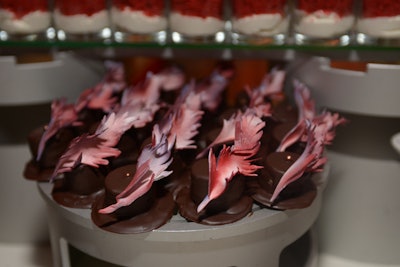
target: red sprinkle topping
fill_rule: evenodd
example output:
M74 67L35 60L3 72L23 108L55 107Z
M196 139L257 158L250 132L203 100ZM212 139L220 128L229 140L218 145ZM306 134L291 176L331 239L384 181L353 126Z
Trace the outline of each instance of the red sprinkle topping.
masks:
M240 18L252 15L263 14L274 14L276 13L283 14L286 4L287 0L272 0L268 1L252 0L233 0L233 11L236 18Z
M363 16L366 17L390 17L400 15L400 1L398 0L364 0L363 3Z
M44 12L48 11L48 1L46 0L22 0L18 1L14 0L0 0L0 8L3 9L7 10L13 13L14 13L16 18L21 18L26 15L32 12L37 11L44 11Z
M163 14L164 10L165 4L164 0L140 0L142 1L134 0L113 0L112 3L114 7L116 7L121 10L128 9L135 11L140 11L144 12L147 16L159 16Z
M63 14L68 16L80 14L85 14L89 16L90 16L101 11L106 9L106 1L104 0L56 0L55 3L55 7Z
M327 12L334 12L341 16L343 16L352 13L353 9L353 0L298 0L298 3L297 8L304 11L308 13L312 13L316 11L321 10Z
M178 12L184 15L201 17L204 18L209 17L222 18L223 12L223 0L205 0L201 1L197 0L171 0L171 10Z

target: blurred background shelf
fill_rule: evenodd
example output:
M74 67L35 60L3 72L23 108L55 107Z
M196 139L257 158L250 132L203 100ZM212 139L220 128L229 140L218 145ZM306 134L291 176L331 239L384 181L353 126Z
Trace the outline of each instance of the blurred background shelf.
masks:
M194 58L219 58L223 59L258 58L272 59L289 61L300 57L309 56L320 56L343 60L360 61L395 62L400 56L400 46L370 45L325 46L319 45L293 45L289 44L279 45L263 45L220 43L195 44L173 43L167 43L163 44L155 43L136 43L105 41L0 41L0 55L12 55L37 52L50 53L69 50L80 53L103 58L114 58L128 56L149 56L167 58L187 57Z

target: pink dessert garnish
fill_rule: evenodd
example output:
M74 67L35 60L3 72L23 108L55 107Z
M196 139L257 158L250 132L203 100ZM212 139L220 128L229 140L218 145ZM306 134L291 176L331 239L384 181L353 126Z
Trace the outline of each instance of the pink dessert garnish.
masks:
M345 118L340 117L338 113L332 113L325 111L318 115L315 109L315 104L311 97L311 94L308 88L303 84L295 80L295 97L299 112L299 116L297 124L285 135L276 151L281 152L286 150L290 146L298 141L305 141L308 139L306 129L307 121L316 127L314 131L323 133L323 144L329 144L334 139L336 126L348 122Z
M99 167L99 165L106 165L110 162L106 158L112 157L116 157L120 155L120 150L114 147L120 139L123 133L131 127L136 118L126 113L110 113L109 115L105 116L93 135L84 134L72 140L67 150L60 158L52 176L52 180L58 175L65 172L69 172L79 164L83 164L95 167Z
M99 210L99 213L106 214L111 213L120 208L129 205L147 192L151 187L154 181L156 181L169 175L172 171L165 171L172 162L171 151L168 147L169 147L166 136L159 131L158 125L155 125L153 132L152 143L144 147L138 159L136 172L128 186L116 197L116 203Z
M211 73L211 75L206 79L200 82L196 86L196 93L201 93L201 99L203 108L211 111L215 111L221 102L222 100L222 92L227 86L229 81L232 77L234 72L232 68L225 68L220 67Z
M101 97L102 93L96 95L97 89L85 91L78 102L78 106L82 107L89 104L93 99L97 99L97 103L103 103L102 107L112 103L114 111L107 116L105 116L93 135L85 134L73 140L66 152L60 159L51 178L53 179L59 174L70 171L79 164L84 164L95 167L108 164L107 157L117 157L121 153L115 147L124 133L132 127L142 127L153 120L155 112L160 108L158 104L160 92L162 86L172 91L172 87L179 86L182 74L176 70L172 70L163 72L159 75L149 75L145 83L131 88L123 97L120 106L115 106L114 98L111 93L115 87L110 84L106 83L107 93L104 94L108 97ZM110 81L112 76L108 76L106 81ZM97 152L97 156L92 154Z
M338 125L346 123L348 121L341 117L336 113L332 113L325 111L318 115L315 110L315 104L311 97L311 93L307 87L299 82L295 80L295 97L299 112L299 116L298 123L286 134L276 151L280 152L284 151L291 145L299 141L306 141L306 147L301 155L291 167L285 172L274 191L271 201L274 202L282 190L289 184L300 178L305 172L316 172L321 170L322 165L326 162L326 158L322 156L323 152L324 146L331 143L335 136L335 130Z
M109 61L105 63L107 71L103 79L97 84L93 87L87 89L82 92L79 97L76 103L76 109L79 111L86 107L90 109L100 109L107 113L112 111L116 105L118 101L116 94L121 92L125 89L127 85L125 81L125 71L122 64L114 62Z
M324 146L321 134L315 131L315 126L307 122L307 134L308 138L305 150L303 152L299 158L293 163L283 175L280 180L273 193L271 198L271 202L274 202L281 192L291 183L302 177L304 173L309 172L317 172L322 170L321 168L327 160L323 155Z
M294 84L294 94L297 107L299 112L297 124L285 135L281 142L276 151L281 152L286 150L286 148L298 141L304 134L306 127L305 120L313 120L316 114L314 101L311 97L310 90L303 84L295 79Z
M175 139L175 149L190 149L195 148L193 137L198 134L198 129L201 125L199 121L200 121L204 112L198 109L191 109L189 104L183 103L174 115L173 124L171 130L170 136L173 136L173 139ZM192 96L193 99L196 96Z
M195 148L193 138L198 132L200 126L199 122L203 114L201 108L203 103L204 97L214 86L196 86L193 82L184 87L179 96L160 122L154 126L153 133L152 144L145 147L141 152L139 157L137 170L131 182L116 198L117 202L99 211L101 213L110 213L124 206L129 205L149 190L154 182L169 175L172 172L166 171L172 161L171 154L173 149L190 149ZM220 82L217 83L221 86Z
M75 105L71 104L67 104L65 99L52 101L52 107L51 118L39 143L37 161L41 158L43 151L48 140L52 137L62 128L69 126L80 126L82 123L78 121L79 112L85 108L94 109L101 109L106 112L110 112L114 109L118 99L115 97L115 93L122 91L126 85L124 81L124 70L122 64L107 62L106 65L107 71L104 79L96 85L83 91L80 95Z
M251 112L261 118L264 117L269 117L271 114L271 105L265 102L266 97L281 93L283 87L283 83L285 75L284 71L273 70L272 72L264 76L262 83L258 87L253 89L253 90L248 87L245 88L248 95L250 99L249 107L247 112ZM209 149L219 144L220 144L232 141L235 139L235 124L238 118L244 115L239 111L231 116L228 120L224 119L222 129L218 135L209 146L199 153L196 157L197 159L205 156Z
M45 126L45 131L42 136L38 148L38 152L36 160L40 159L44 150L47 141L51 139L60 129L69 126L77 126L82 124L78 120L78 114L73 104L66 104L66 99L60 99L52 101L51 110L51 117L50 121L46 127Z
M219 197L225 190L228 182L238 173L240 173L246 176L256 176L255 172L262 167L252 164L253 160L252 157L258 152L260 145L260 139L262 135L262 130L265 124L260 118L253 114L249 113L242 116L236 121L235 128L235 140L234 145L230 147L224 146L220 153L217 160L211 148L209 152L209 185L208 194L198 206L197 211L199 213L207 206L210 201Z

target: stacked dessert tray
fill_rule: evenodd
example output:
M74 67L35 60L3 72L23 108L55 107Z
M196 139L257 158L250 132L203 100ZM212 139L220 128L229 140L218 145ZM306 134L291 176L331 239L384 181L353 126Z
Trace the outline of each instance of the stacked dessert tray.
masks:
M400 128L399 89L398 80L400 69L398 64L369 63L358 69L345 69L332 66L330 59L317 57L308 59L294 74L311 87L316 100L320 107L340 112L352 122L338 131L338 138L327 154L332 167L330 183L325 192L323 208L317 223L321 267L344 266L342 267L400 266L399 252L400 238L398 227L400 220L400 211L398 189L400 185L399 178L400 169L398 149L399 144L397 140L397 150L395 140L399 135Z
M7 216L3 216L0 225L0 246L9 252L7 244L13 244L9 251L14 251L14 244L17 251L19 246L24 250L44 241L48 238L45 217L45 206L36 191L35 185L24 181L21 172L25 165L26 161L30 156L25 133L30 131L32 126L42 123L48 119L48 105L53 98L62 95L72 99L78 95L81 89L86 87L99 79L102 73L102 65L96 65L95 61L76 57L73 53L58 53L50 59L36 58L32 56L28 58L24 58L24 62L19 62L23 57L18 58L12 55L0 56L0 78L1 82L0 99L0 108L2 112L0 131L1 186L0 191L3 201L0 207ZM15 212L15 206L11 203L18 203L19 211ZM14 253L7 253L7 257ZM10 266L23 266L18 264Z
M258 266L282 267L291 266L293 259L300 258L297 266L315 267L317 256L317 246L315 232L311 229L321 209L322 193L326 184L330 165L326 165L324 171L314 176L319 185L317 197L309 207L304 209L281 211L262 208L254 205L253 212L245 218L235 223L219 226L209 226L187 222L184 218L177 214L165 225L150 232L138 234L116 234L102 230L93 224L91 220L90 210L69 208L58 205L51 197L52 184L46 183L38 183L38 188L46 203L47 208L53 258L55 267L71 267L70 249L76 249L98 260L104 261L112 266L152 266L243 266L249 267Z
M207 79L185 85L184 73L176 67L169 67L155 74L148 74L143 82L131 87L126 84L123 64L106 62L109 71L98 84L83 91L74 105L57 99L52 102L52 116L48 125L37 128L27 135L32 155L24 170L25 178L35 181L46 204L54 264L58 267L71 265L70 252L76 250L107 263L123 266L241 266L280 266L284 249L310 231L318 216L329 170L324 151L324 145L330 144L334 137L335 127L346 122L338 113L318 112L307 87L297 80L292 84L298 110L288 103L283 88L285 72L275 69L265 75L258 87L238 93L234 110L222 105L220 96L233 74L231 66L220 65ZM179 94L160 94L161 90L169 91L179 89ZM272 127L261 131L268 121ZM198 147L200 151L185 151ZM157 182L165 177L166 183ZM311 243L310 251L317 246ZM220 103L223 109L216 111ZM101 170L100 165L109 165ZM208 153L208 160L202 157Z

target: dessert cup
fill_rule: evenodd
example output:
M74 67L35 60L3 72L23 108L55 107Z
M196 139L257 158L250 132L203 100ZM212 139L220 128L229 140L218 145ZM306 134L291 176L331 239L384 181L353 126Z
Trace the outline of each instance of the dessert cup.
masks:
M130 2L117 0L113 0L111 7L111 19L114 35L114 39L119 42L148 42L165 43L167 36L167 20L165 12L165 5L164 1L157 0L135 1Z
M231 22L232 22L232 40L234 43L265 44L284 44L287 37L289 26L289 19L288 8L285 0L271 1L251 1L251 4L246 1L240 0L232 1L233 14Z
M226 37L225 30L225 22L223 12L223 1L219 0L215 1L211 0L201 1L203 2L173 0L171 3L171 9L169 13L169 23L172 41L176 43L220 43L224 41Z
M2 0L0 3L0 39L3 40L27 40L26 41L51 39L51 13L49 7L49 3L47 0L31 1L20 1L15 5L14 1Z
M353 0L339 1L323 1L316 3L312 1L298 0L294 12L294 21L293 25L294 35L294 42L297 44L342 45L348 45L351 40L351 32L355 19L353 12Z
M400 6L398 2L394 0L390 1L385 1L383 5L380 1L372 0L364 0L362 12L357 21L356 27L357 33L357 41L359 44L374 45L385 45L398 46L400 43Z
M109 11L106 4L106 1L102 0L90 1L86 0L82 1L60 0L56 0L54 4L54 10L53 14L55 27L57 31L57 38L60 40L83 41L99 41L111 38L111 34L109 18Z

